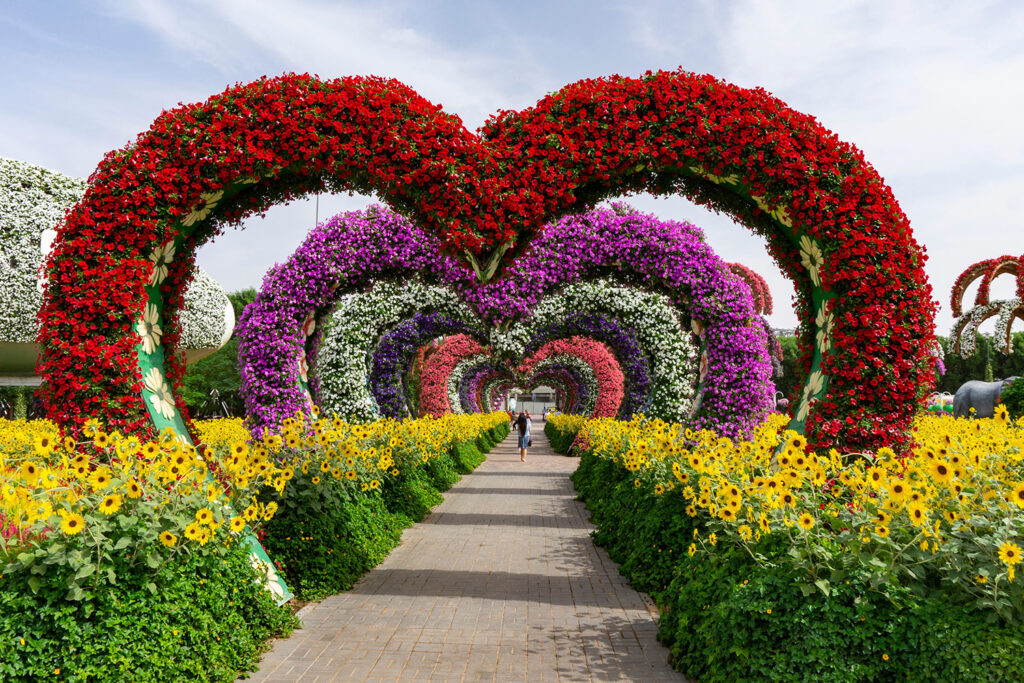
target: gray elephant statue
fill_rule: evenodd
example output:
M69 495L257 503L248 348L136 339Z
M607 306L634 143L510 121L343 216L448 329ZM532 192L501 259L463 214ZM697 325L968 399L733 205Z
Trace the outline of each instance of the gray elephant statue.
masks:
M995 407L999 402L1002 390L1019 377L1010 377L996 382L970 381L963 384L957 391L953 399L954 417L964 417L969 415L972 407L974 410L973 416L980 418L991 418L994 414Z

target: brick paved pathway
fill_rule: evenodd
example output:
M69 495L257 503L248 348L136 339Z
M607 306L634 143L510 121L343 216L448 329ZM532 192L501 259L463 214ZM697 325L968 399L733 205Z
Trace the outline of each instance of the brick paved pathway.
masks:
M421 522L405 532L401 543L382 564L362 578L349 592L333 596L302 611L303 628L267 653L252 681L608 681L682 681L682 677L667 665L668 650L656 641L656 623L645 598L629 587L605 552L591 542L585 507L576 499L568 476L579 461L554 454L538 423L528 462L520 463L512 434L489 454L487 462L445 494L446 500Z

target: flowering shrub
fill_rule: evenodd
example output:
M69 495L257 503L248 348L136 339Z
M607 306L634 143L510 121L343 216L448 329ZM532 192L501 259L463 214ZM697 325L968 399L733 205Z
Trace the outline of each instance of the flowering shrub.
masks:
M527 320L516 322L505 332L492 334L491 342L497 353L520 359L554 336L569 336L570 328L620 349L625 345L614 343L610 338L617 332L608 329L604 319L617 321L625 334L634 339L645 356L616 352L625 376L634 378L627 384L635 396L627 396L625 417L637 411L667 420L682 421L688 414L696 386L698 353L677 311L665 295L619 285L609 280L596 280L570 284L556 294L542 299ZM650 375L645 377L644 361L649 361ZM606 317L602 319L587 317L598 314ZM650 388L644 392L644 386L649 382Z
M998 316L992 339L1002 341L997 348L1005 354L1012 353L1012 327L1015 317L1024 320L1024 255L1019 257L1003 256L978 262L967 268L954 283L951 294L951 306L953 315L957 317L950 335L950 342L954 351L966 358L975 354L978 327L988 319ZM993 279L1004 274L1015 275L1017 296L1008 300L990 301L990 286ZM980 278L980 282L973 307L965 312L963 306L965 291L971 284Z
M917 445L907 458L885 448L853 458L808 450L805 437L782 429L786 420L776 415L758 428L750 441L737 442L654 420L569 422L563 415L550 418L551 428L572 431L585 456L574 479L598 526L596 540L624 563L622 569L640 589L651 591L668 612L661 622L662 636L687 674L706 680L734 680L763 675L789 681L795 669L818 680L883 680L900 671L902 680L984 679L1017 676L1022 668L1005 657L1024 641L1019 625L1024 595L1016 575L1024 541L1024 422L1010 423L1005 415L975 421L927 416L916 421ZM943 630L962 633L970 655L960 657L935 650L933 641ZM786 633L798 639L780 659L777 643ZM829 643L822 658L799 644Z
M701 357L697 396L691 406L690 422L697 428L707 427L735 437L746 433L769 412L773 404L770 362L763 327L757 324L749 289L730 274L722 260L708 247L699 228L683 222L663 221L620 205L611 210L599 210L562 219L551 224L525 255L510 265L504 280L486 292L496 311L514 311L524 316L540 304L544 295L581 280L607 277L610 272L626 282L635 282L639 288L663 292L676 303L682 323L691 327L700 340Z
M581 81L554 92L523 112L500 112L476 135L399 82L372 77L321 81L308 75L288 75L235 86L201 104L167 110L126 148L110 154L91 177L92 184L60 229L48 267L49 287L39 339L46 353L41 369L52 389L43 397L51 417L66 425L103 412L119 430L145 431L148 421L184 431L186 416L174 415L174 393L182 374L174 353L140 354L134 329L151 303L172 351L179 342L175 317L196 249L223 227L280 201L314 191L376 191L466 260L485 282L549 220L626 192L678 193L730 215L767 237L772 254L798 286L806 382L797 416L816 445L835 443L854 450L886 443L907 445L906 430L932 374L931 344L934 310L923 270L924 257L891 191L856 149L762 90L743 89L708 76L678 71ZM288 350L298 345L294 326L269 323L276 340L291 334ZM729 400L720 382L708 387L708 400ZM288 374L299 359L282 352L287 366L273 371ZM890 324L883 335L875 325L880 318Z
M240 357L253 428L259 430L312 403L303 383L309 375L318 394L319 345L328 347L331 359L342 353L351 372L345 380L328 364L330 411L368 419L378 410L385 415L404 415L405 403L401 381L418 337L407 337L399 354L391 344L386 360L379 359L380 330L418 311L438 311L477 330L481 319L490 323L490 342L499 355L516 362L554 336L597 335L614 346L627 379L626 415L638 409L668 419L684 419L694 410L696 423L739 435L766 413L772 401L763 322L753 312L747 290L732 277L707 246L700 231L687 224L665 222L619 207L556 223L496 283L478 287L452 260L437 255L440 245L397 216L379 208L336 216L314 231L289 262L269 274L260 297L244 314L241 329ZM383 273L404 273L415 279L401 294L401 304L380 302L383 319L358 331L348 322L344 332L318 317L349 291L367 286ZM449 379L450 406L460 407L464 392L469 405L479 405L477 386L460 386L460 379ZM376 408L359 386L360 358L372 353L376 375L369 380ZM697 351L689 339L692 313L700 316L694 326L706 343L706 360L698 377ZM577 280L604 275L609 271L637 282L637 286ZM378 299L355 304L359 297L347 297L336 313L345 317L354 304L370 312ZM582 257L576 255L588 238L595 242ZM472 318L458 300L468 302L480 318ZM691 400L700 381L701 409ZM635 333L640 350L620 325ZM653 360L653 383L648 378L649 358ZM438 327L438 334L464 330ZM282 344L296 351L280 354ZM436 285L416 284L417 277ZM642 288L662 289L663 295ZM573 256L563 264L561 254Z
M406 374L411 359L417 349L432 340L444 335L463 334L469 331L469 327L460 321L452 320L441 313L419 314L398 326L383 339L373 357L371 376L371 388L382 415L397 417L407 415L407 410L404 392L401 383ZM424 384L421 376L421 391Z
M487 354L486 350L480 343L465 335L454 335L445 341L435 353L425 361L421 375L420 396L420 408L428 415L438 417L451 412L453 403L449 393L448 382L453 371L464 359Z
M1016 279L1016 292L1017 298L1024 299L1024 255L1017 257L1004 255L1000 257L981 261L972 265L960 274L952 287L950 300L952 313L956 318L964 315L964 296L967 289L976 281L980 280L974 303L976 307L990 304L990 288L992 280L1001 275L1006 274L1014 275Z
M23 162L0 158L0 284L0 342L34 343L39 329L37 315L43 299L40 267L54 235L66 212L83 197L87 182ZM230 304L221 287L202 269L198 268L185 294L185 308L182 314L182 346L186 349L218 348L227 331L225 312Z
M517 369L522 373L530 373L542 367L546 361L557 359L563 366L568 358L577 358L590 368L595 377L596 391L593 397L593 407L588 406L581 412L596 417L613 417L617 414L623 395L623 376L618 363L606 346L593 340L580 337L574 337L567 339L559 339L544 344Z
M97 676L105 680L150 677L144 668L127 673L144 662L162 666L167 678L233 680L254 662L268 637L290 630L294 622L287 610L278 610L250 561L244 540L246 532L256 529L288 577L307 599L348 587L357 576L381 560L398 540L401 529L419 518L458 477L481 462L480 452L508 433L505 415L477 415L410 421L383 420L355 426L338 419L308 423L290 418L279 434L252 441L239 420L200 421L196 427L207 443L201 456L168 432L152 443L101 430L95 422L87 423L86 439L63 438L51 422L0 421L0 605L6 607L0 629L0 673L28 679L62 672L67 678ZM135 643L130 634L153 635L155 643ZM122 652L141 652L141 661L122 658ZM185 630L216 642L180 637Z

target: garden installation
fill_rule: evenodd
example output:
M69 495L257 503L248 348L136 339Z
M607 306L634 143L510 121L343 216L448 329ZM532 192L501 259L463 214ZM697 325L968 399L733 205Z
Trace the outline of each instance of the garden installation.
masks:
M593 536L633 587L654 599L664 657L681 674L700 681L1024 680L1024 595L1017 572L1024 539L1024 380L1000 376L988 413L980 393L962 418L926 411L943 360L924 254L891 190L858 149L766 92L681 70L582 80L550 93L528 109L496 113L477 133L399 81L375 77L328 79L292 74L232 86L203 102L166 110L134 141L107 156L84 184L60 186L64 209L18 209L56 230L42 263L41 293L16 299L36 315L42 420L0 419L0 680L230 680L255 669L271 638L282 648L299 622L288 607L354 590L403 540L445 523L445 493L498 473L510 428L528 442L527 423L505 412L511 397L549 386L557 410L532 437L579 461L571 480L595 527ZM197 250L233 225L283 202L325 191L373 193L379 202L325 218L270 270L234 328L244 419L194 420L181 394L189 337L191 310L221 307L191 303ZM776 383L787 358L768 321L774 299L763 276L714 252L703 229L617 201L638 192L683 198L727 215L762 238L796 294L795 382L780 403ZM970 280L983 278L974 307L958 321L946 353L972 353L979 324L998 313L1003 352L1012 352L1011 320L1020 310L1021 260L1005 257L971 267L954 287L955 314ZM1017 299L990 303L989 281L1007 272L1018 276Z

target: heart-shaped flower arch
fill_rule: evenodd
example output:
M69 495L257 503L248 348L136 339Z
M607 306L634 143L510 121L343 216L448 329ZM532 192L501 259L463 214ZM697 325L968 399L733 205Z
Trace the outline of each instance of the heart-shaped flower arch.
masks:
M321 340L326 358L348 357L311 375L326 388L350 387L349 397L320 391L321 405L346 417L368 418L359 411L371 401L360 389L359 356L369 354L380 329L418 312L444 312L444 318L469 323L454 329L433 328L438 334L475 329L490 323L490 343L498 354L517 362L554 337L601 333L609 342L617 337L594 322L593 314L609 316L643 332L641 340L656 372L651 415L672 421L689 421L694 428L710 428L734 438L746 435L770 410L773 392L764 323L754 313L750 292L712 251L698 228L686 223L663 220L619 206L569 217L550 225L523 256L514 260L500 281L480 287L452 259L439 256L436 242L404 219L380 207L340 214L317 227L289 260L269 273L259 294L240 318L239 361L251 430L276 429L283 418L309 405L313 399L304 383L306 358L319 358ZM403 326L401 343L379 343L387 349L383 363L375 359L369 379L380 415L403 415L401 378L417 346L431 338ZM340 330L318 338L325 317L342 297L384 276L408 283L405 295L376 297L377 288L341 302L331 326ZM631 379L642 371L626 351L626 344L613 344ZM703 344L704 370L698 373L697 352L687 340L692 326ZM664 292L655 294L586 278L615 278ZM353 349L340 349L336 334L358 337ZM461 301L467 302L477 315L474 325ZM363 322L343 320L354 309ZM441 292L446 288L458 293L457 301ZM576 320L570 311L588 314L586 320ZM336 408L352 404L353 412ZM355 376L343 380L341 371Z
M130 145L107 156L91 177L92 185L61 227L49 263L47 300L41 311L42 375L47 379L43 397L49 416L68 426L97 415L121 430L142 431L152 424L187 431L181 403L170 390L179 384L184 367L173 353L178 327L175 318L197 249L224 225L315 190L374 192L438 236L487 280L497 271L503 254L521 249L546 221L628 192L678 194L727 213L767 238L772 255L798 286L806 381L795 427L806 426L813 445L865 450L882 444L906 445L908 424L931 379L934 306L923 270L924 256L891 192L858 150L763 91L743 89L711 77L680 71L582 81L552 93L524 112L501 112L477 135L399 82L372 77L321 81L308 75L291 75L235 86L203 103L166 111ZM142 353L134 329L148 302L160 310L164 343L151 354Z

